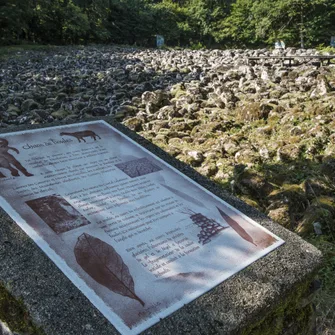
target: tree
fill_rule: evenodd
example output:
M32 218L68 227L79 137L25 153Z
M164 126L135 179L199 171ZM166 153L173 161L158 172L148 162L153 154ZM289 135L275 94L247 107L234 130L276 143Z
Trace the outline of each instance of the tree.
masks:
M0 44L14 44L18 42L21 38L25 38L28 34L28 30L29 28L28 23L32 15L32 9L29 2L23 2L19 0L0 0L0 29L1 33L0 38Z
M259 41L256 35L256 22L252 11L254 0L237 0L231 7L231 13L224 22L222 26L222 37L231 40L232 43L236 44L249 45L255 44Z
M81 10L87 16L89 24L89 33L86 37L87 40L100 41L106 41L110 39L110 33L107 28L108 24L108 19L112 6L112 0L74 0L74 2Z
M328 44L331 36L335 34L335 0L329 0L23 0L0 0L0 44L18 43L22 40L43 43L63 44L67 43L108 42L154 46L155 34L162 34L169 45L202 45L210 47L214 45L259 47L265 45L272 45L278 39L284 39L287 45L296 46L311 46L324 43Z
M86 14L82 12L80 8L74 4L72 0L36 0L35 17L35 25L30 29L34 30L34 35L38 36L39 41L50 43L77 43L85 37L90 28Z
M232 6L231 14L225 22L224 31L225 36L232 39L237 43L248 45L273 44L276 39L283 39L290 45L300 46L311 45L317 41L321 41L320 30L324 36L323 40L329 40L330 36L334 31L334 17L335 13L333 0L259 0L255 1L247 0L238 0Z

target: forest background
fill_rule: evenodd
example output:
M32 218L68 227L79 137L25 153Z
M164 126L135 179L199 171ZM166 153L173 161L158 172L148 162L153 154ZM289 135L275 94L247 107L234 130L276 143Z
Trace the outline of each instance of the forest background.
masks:
M141 0L0 0L0 44L4 45L25 43L58 44L113 43L151 47L155 45L155 34L163 35L168 46L190 47L195 49L200 48L262 47L272 45L278 39L284 40L288 46L307 47L322 45L329 45L330 37L335 35L335 0Z

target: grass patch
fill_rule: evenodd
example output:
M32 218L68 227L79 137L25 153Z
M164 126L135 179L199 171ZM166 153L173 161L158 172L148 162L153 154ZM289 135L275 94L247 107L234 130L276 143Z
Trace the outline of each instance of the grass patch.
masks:
M318 326L317 334L324 335L335 335L335 241L329 237L323 235L319 236L313 236L307 240L321 250L324 256L324 262L323 266L319 272L319 276L322 281L322 289L318 295L316 303L317 303L317 308L318 316L317 320Z
M335 47L329 46L325 46L324 44L320 44L322 45L319 45L316 49L322 53L322 54L326 53L335 54Z
M23 45L2 46L0 48L0 60L5 60L9 58L14 57L18 58L24 56L25 52L32 51L42 51L47 52L56 50L61 47L49 45L29 44L21 44Z

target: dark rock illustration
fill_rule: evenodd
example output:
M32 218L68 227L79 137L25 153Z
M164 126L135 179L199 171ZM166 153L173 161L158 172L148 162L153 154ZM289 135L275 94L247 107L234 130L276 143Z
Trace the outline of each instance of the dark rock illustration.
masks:
M142 158L134 160L114 165L128 175L129 177L133 178L160 171L162 170L161 168L149 161L149 159L145 158Z

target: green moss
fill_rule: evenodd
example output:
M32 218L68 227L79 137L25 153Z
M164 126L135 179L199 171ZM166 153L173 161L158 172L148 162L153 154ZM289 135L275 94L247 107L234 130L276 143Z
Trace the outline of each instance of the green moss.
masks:
M290 192L294 192L303 194L303 190L300 185L290 184L288 184L284 183L281 187L281 189L276 190L271 193L271 195L276 195L283 192L289 193Z
M175 93L174 97L177 99L181 97L182 96L186 95L186 91L179 89L181 90L177 90Z
M303 299L308 296L311 279L310 279L300 284L296 288L291 290L292 294L281 300L279 307L268 314L257 323L246 329L241 332L241 335L283 335L287 333L287 328L294 325L295 329L294 335L307 335L311 333L311 325L310 321L314 311L312 305L308 304L303 307L300 306Z
M319 223L320 223L322 227L327 227L327 223L331 221L333 219L332 214L330 211L325 208L320 207L313 205L307 209L307 210L304 215L302 220L299 224L296 230L296 232L300 234L301 236L306 237L313 233L314 231L314 223L318 222Z
M177 99L182 96L185 95L186 95L185 86L184 88L183 84L177 84L172 87L170 92L172 97Z
M241 197L240 195L240 199L249 205L261 211L262 209L257 202L247 197L242 195Z
M0 319L8 325L11 330L16 332L23 333L27 335L43 335L44 333L41 329L37 328L32 322L22 302L15 299L6 289L1 283L0 285Z
M127 119L124 123L127 127L134 131L139 131L143 130L142 127L142 121L138 118L135 117Z
M335 198L331 197L323 196L321 196L316 198L312 201L312 205L317 205L326 209L332 212L335 212Z
M61 119L66 117L67 116L71 114L71 111L66 110L62 109L58 109L60 110L51 113L52 116L57 119Z

